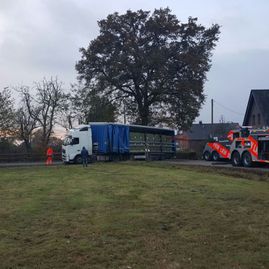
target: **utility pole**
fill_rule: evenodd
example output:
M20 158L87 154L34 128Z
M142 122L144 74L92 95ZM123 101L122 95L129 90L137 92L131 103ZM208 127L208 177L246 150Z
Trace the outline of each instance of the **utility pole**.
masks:
M211 123L213 126L214 121L213 123L213 104L214 100L212 98L211 100Z

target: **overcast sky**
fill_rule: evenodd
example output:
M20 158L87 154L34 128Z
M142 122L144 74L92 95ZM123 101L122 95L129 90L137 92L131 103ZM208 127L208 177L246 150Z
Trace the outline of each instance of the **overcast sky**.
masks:
M208 80L205 86L205 92L207 96L207 100L196 121L210 122L210 101L212 97L215 101L215 123L223 115L226 121L239 122L241 125L249 95L250 89L269 88L268 74L269 56L269 31L268 22L269 0L195 0L189 1L173 0L120 0L108 1L100 0L96 1L86 0L0 0L0 88L24 84L31 85L33 81L39 81L44 77L57 76L64 84L67 89L71 83L76 81L75 63L80 59L79 47L87 47L90 40L94 39L98 34L97 21L116 11L120 13L125 13L127 9L136 10L140 9L149 10L162 7L169 7L181 22L186 22L189 16L198 17L199 22L207 27L214 23L218 23L221 27L220 39L214 52L212 60L212 67L208 75Z

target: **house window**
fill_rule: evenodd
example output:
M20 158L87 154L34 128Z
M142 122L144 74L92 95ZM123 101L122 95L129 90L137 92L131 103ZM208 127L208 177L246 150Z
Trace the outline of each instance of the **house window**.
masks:
M257 124L255 123L256 119L254 118L256 118L255 115L256 114L252 115L252 125L253 125Z
M261 117L259 113L257 117L258 125L262 124L261 123Z

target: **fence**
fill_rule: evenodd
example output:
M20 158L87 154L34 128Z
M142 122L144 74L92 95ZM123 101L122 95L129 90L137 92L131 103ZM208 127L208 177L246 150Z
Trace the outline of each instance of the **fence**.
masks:
M0 163L22 162L42 162L46 160L46 155L38 153L29 154L25 153L11 153L7 154L0 154ZM61 161L62 159L61 152L55 152L53 156L53 160L57 161Z

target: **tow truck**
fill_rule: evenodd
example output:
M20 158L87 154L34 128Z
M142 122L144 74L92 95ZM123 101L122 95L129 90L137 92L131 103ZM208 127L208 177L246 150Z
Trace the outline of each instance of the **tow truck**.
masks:
M251 167L253 163L269 163L269 128L258 129L246 128L242 128L240 132L240 136L235 138L230 146L230 159L233 166L238 166Z
M208 161L217 161L221 159L225 159L230 160L233 166L238 166L251 167L255 163L269 163L269 128L254 129L254 128L248 126L244 126L237 130L231 130L227 136L227 140L223 141L217 141L217 140L208 142L205 147L203 153L203 158Z
M208 142L205 146L203 152L203 159L207 161L218 161L222 159L226 159L226 160L230 158L230 147L232 143L233 140L240 135L240 131L238 130L231 130L227 135L227 139L219 139L219 137L215 137Z

